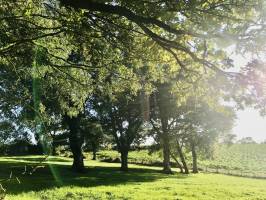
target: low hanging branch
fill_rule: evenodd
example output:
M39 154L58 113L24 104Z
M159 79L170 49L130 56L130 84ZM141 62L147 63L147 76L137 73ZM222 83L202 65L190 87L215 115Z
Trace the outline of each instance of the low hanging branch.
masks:
M1 54L3 55L14 48L15 47L21 44L26 43L31 43L36 40L47 37L52 37L64 32L64 30L60 30L58 31L44 34L29 38L27 38L16 40L3 47L0 48L0 56Z
M224 71L221 67L207 60L205 55L207 51L206 42L207 39L220 38L229 38L237 40L242 40L253 39L255 32L250 35L250 31L233 34L227 33L223 33L222 30L202 30L192 31L182 27L177 28L168 24L173 23L174 19L170 21L164 21L157 17L139 12L139 14L133 7L121 5L115 1L109 3L99 2L95 0L59 0L61 5L72 8L87 10L84 13L84 17L86 17L94 24L89 26L99 26L104 29L100 31L108 30L109 36L116 38L116 34L109 33L113 30L106 29L106 26L102 27L97 23L110 24L116 28L138 34L145 35L150 38L165 50L169 52L176 60L182 69L185 69L181 59L177 56L181 52L189 55L194 62L201 64L205 67L215 71L216 73L231 77L239 74ZM189 1L182 7L178 0L175 2L161 1L162 10L166 5L169 8L165 10L173 13L173 17L179 13L181 13L180 20L184 17L193 22L193 17L184 13L184 11L191 12L197 15L202 15L202 10L196 6L202 6L202 3L195 4L192 8L193 3ZM12 49L16 46L22 43L32 42L41 38L46 37L59 35L61 33L67 33L69 30L66 24L64 29L60 26L52 27L51 28L59 29L59 31L11 42L0 49L0 55ZM188 36L199 40L204 43L203 57L201 58L194 52L191 49L175 39L169 39L169 35L176 36L173 38L183 38ZM213 5L203 6L203 10L217 12L221 11L219 7L223 8L228 8L229 11L236 7L249 7L250 3L244 3L239 5L222 3L218 3ZM115 23L112 18L109 18L108 15L123 17L139 27L140 31L133 29L128 29L128 26ZM45 7L50 11L57 14L51 16L57 22L60 16L67 17L67 15L61 12L60 7L53 6L49 4L44 3ZM230 20L239 23L243 23L243 27L248 30L249 26L254 26L254 22L244 18L240 21L232 16ZM31 14L31 18L37 16L50 19L50 16L42 16L39 14ZM163 31L163 34L156 33L152 28L158 28ZM10 16L3 16L0 19L5 20L12 19ZM261 30L256 27L256 32L265 30L265 26L261 26ZM14 19L24 20L22 16L18 16ZM253 6L257 6L260 4L255 2ZM121 42L121 40L117 39L113 42ZM217 13L212 15L217 18ZM179 19L176 19L176 25ZM29 21L31 26L33 22ZM107 14L105 16L101 14ZM73 65L68 67L74 67Z
M163 22L155 18L151 17L146 17L136 14L129 9L125 7L117 5L112 5L101 3L99 3L95 1L89 0L85 1L81 0L60 0L61 4L66 6L78 9L84 9L92 11L96 11L105 13L114 14L120 16L126 17L129 20L139 25L142 24L150 25L154 25L158 27L163 29L168 32L177 35L191 35L189 36L205 38L208 36L201 34L197 33L193 33L189 31L185 30L179 30L175 29ZM218 37L218 35L214 35L212 36Z

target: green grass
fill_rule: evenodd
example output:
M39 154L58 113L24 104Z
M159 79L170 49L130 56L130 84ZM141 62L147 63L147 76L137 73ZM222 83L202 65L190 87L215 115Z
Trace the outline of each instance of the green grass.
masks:
M235 144L230 146L218 144L215 148L213 158L208 160L204 159L199 155L199 167L205 171L207 165L209 171L216 171L218 167L218 172L227 174L229 173L242 176L259 177L266 177L266 144ZM148 150L142 150L138 151L129 151L129 163L151 165L162 163L162 159L160 153L148 154ZM116 151L100 151L98 154L99 159L107 159L109 158L113 160L120 158L120 154ZM190 167L192 166L191 161L191 157L190 153L186 154L187 162Z
M181 175L177 173L173 175L167 175L160 173L161 168L135 165L130 165L130 171L126 173L120 172L118 163L106 163L95 161L86 160L86 173L82 174L75 174L70 171L71 159L59 157L51 157L48 162L43 165L46 167L37 169L33 175L21 175L25 165L35 165L42 157L34 156L28 156L24 157L2 157L0 160L0 179L8 177L11 169L14 176L20 176L21 185L14 179L3 184L7 189L7 199L10 200L16 199L23 200L39 199L43 200L54 199L58 200L97 199L186 199L203 200L210 199L266 199L266 180L253 179L214 174ZM52 168L54 173L50 172ZM50 167L46 164L50 163Z
M242 171L248 174L258 176L262 176L266 177L266 144L235 144L231 146L220 145L215 148L213 159L208 160L200 161L200 164L211 167L217 167L226 169Z
M134 164L135 164L154 165L162 163L162 157L160 154L160 152L155 152L151 154L147 151L149 150L141 150L137 151L137 150L135 151L130 151L128 155L128 162ZM102 160L109 159L115 160L116 158L120 159L120 154L118 151L110 150L103 150L97 153L98 159ZM89 154L88 157L91 157Z
M236 144L228 147L224 145L225 146L220 146L220 147L215 154L214 160L218 163L221 163L227 156L226 162L229 166L238 168L242 169L246 169L260 171L265 171L266 173L266 144ZM229 160L228 157L232 157Z

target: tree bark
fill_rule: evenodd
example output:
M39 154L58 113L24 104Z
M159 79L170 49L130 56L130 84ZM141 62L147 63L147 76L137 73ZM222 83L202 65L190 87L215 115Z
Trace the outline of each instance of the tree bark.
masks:
M197 155L194 142L192 142L191 145L192 159L192 166L193 164L192 172L194 173L198 173L197 160Z
M163 138L162 136L163 142L162 140L163 144L163 172L166 173L170 173L168 174L172 173L170 162L170 151L169 136L167 132L163 133Z
M52 155L55 156L56 154L56 146L54 142L52 142Z
M123 171L128 171L128 150L124 149L121 151L121 166L120 170Z
M161 135L163 150L163 172L168 174L172 173L170 162L170 149L169 134L167 129L167 125L168 121L166 117L165 116L161 116L162 130L162 137ZM160 112L164 112L162 111L160 110Z
M96 145L92 144L93 156L92 160L96 160L96 156L97 150Z
M182 149L179 143L179 141L177 141L177 150L180 157L180 159L184 168L184 172L185 174L189 174L189 172L186 161L184 155L182 151Z
M80 121L80 116L74 117L65 116L66 122L69 128L69 140L70 148L72 152L73 156L73 162L72 167L73 171L78 172L84 172L85 168L84 167L84 163L83 159L82 148L81 148L84 141L84 138L80 129L79 123Z
M166 102L168 102L169 94L168 89L168 84L161 84L157 86L158 88L158 92L157 97L158 101L159 115L161 122L162 132L160 138L161 136L161 140L163 149L163 172L169 174L173 173L172 172L170 162L170 144L169 140L168 123L168 118L169 110L167 109Z

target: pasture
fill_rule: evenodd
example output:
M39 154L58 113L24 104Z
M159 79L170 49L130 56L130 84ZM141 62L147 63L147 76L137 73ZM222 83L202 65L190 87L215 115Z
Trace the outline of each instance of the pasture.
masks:
M0 160L0 176L2 180L9 177L12 170L12 179L1 183L6 190L6 199L11 200L34 200L38 199L41 200L56 199L60 200L71 199L77 200L86 199L157 199L194 200L205 199L247 199L266 199L266 180L255 179L215 174L202 173L198 174L183 175L176 172L172 175L163 174L160 167L143 166L131 164L129 166L130 170L126 172L119 171L119 163L106 163L97 161L85 160L86 172L82 174L73 173L70 169L71 159L62 157L49 157L45 162L38 164L43 158L42 156L24 156L22 157L2 157ZM29 174L31 166L39 166L33 174ZM22 174L25 170L26 165L26 174ZM18 177L20 184L18 181L15 177Z

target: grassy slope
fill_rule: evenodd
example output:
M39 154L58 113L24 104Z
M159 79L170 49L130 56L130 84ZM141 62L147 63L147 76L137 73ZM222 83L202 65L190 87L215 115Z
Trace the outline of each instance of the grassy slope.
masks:
M247 170L254 171L252 172L261 171L266 172L266 144L235 144L231 146L221 145L217 146L217 147L214 153L214 160L205 161L207 165L213 165L220 166L226 168Z
M118 170L119 164L102 163L95 161L86 161L87 173L79 175L73 173L68 169L71 163L71 159L56 157L51 158L49 162L59 178L56 182L48 166L38 169L34 174L21 177L21 173L25 164L33 163L41 157L29 156L26 157L9 157L0 159L0 177L3 178L8 176L11 168L14 175L19 175L22 183L20 185L13 180L3 185L8 189L8 194L7 199L17 199L21 200L38 199L54 199L58 200L73 199L193 199L197 200L202 199L266 199L266 180L262 180L219 175L214 174L182 175L177 174L173 175L166 175L159 173L161 168L130 165L131 170L127 173L123 173Z
M205 160L199 158L199 166L204 169L206 165L210 168L216 169L216 168L228 170L234 170L239 172L243 172L243 175L251 176L266 177L266 144L235 144L231 146L224 145L218 144L214 151L213 159ZM162 162L161 156L157 153L149 155L147 150L142 150L140 151L133 151L129 152L129 162L141 164L141 163L146 164L158 163ZM113 159L121 157L117 151L100 151L98 157L101 159L111 158ZM187 154L187 161L191 166L191 161L190 154Z

